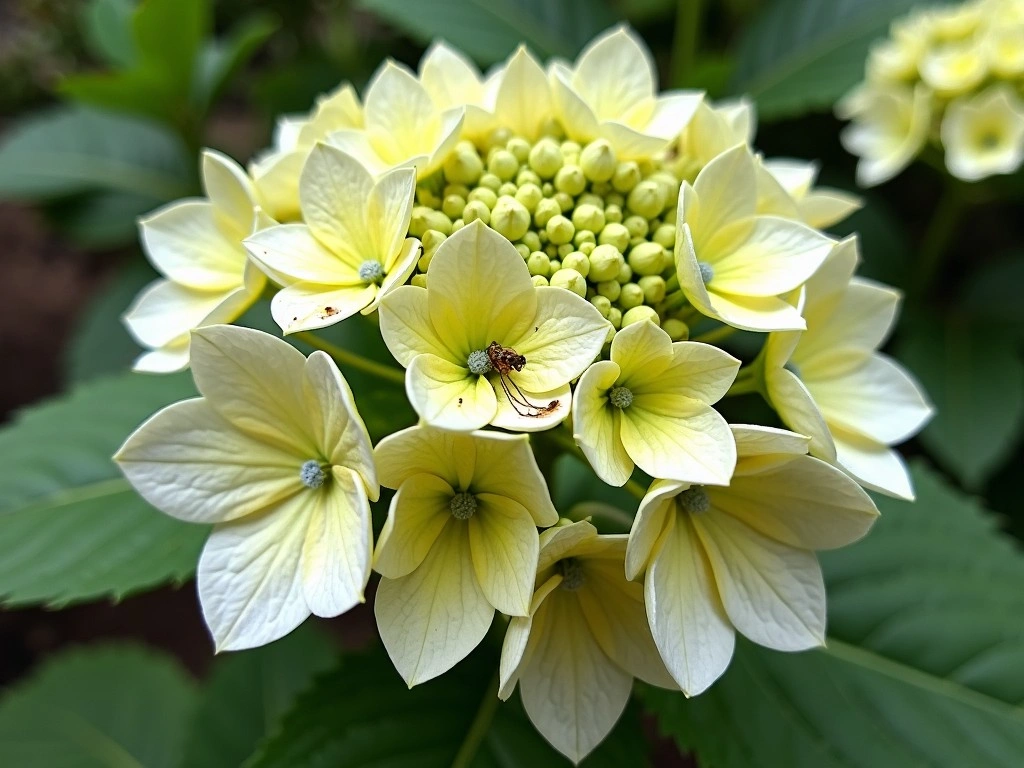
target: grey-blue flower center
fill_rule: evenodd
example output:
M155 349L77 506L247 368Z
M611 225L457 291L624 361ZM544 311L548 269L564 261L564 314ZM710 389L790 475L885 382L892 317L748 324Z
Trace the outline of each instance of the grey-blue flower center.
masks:
M695 514L699 514L707 512L710 508L710 500L704 488L700 486L694 486L679 494L677 498L677 503L682 510L688 513Z
M557 570L562 576L561 588L570 591L578 590L584 583L585 577L582 565L574 558L569 557L559 561L556 566Z
M467 492L461 492L453 496L449 505L452 516L460 520L467 520L475 514L478 504L476 498L471 494Z
M483 375L491 371L492 367L489 356L485 350L475 350L469 354L467 361L467 365L471 373L477 375Z
M706 284L712 280L714 276L714 269L710 263L701 260L698 265L702 281Z
M609 399L612 405L621 409L627 409L633 402L634 397L632 391L626 387L622 386L616 386L611 389L609 393Z
M385 276L383 265L378 260L366 260L360 266L358 270L359 279L368 284L380 284Z
M325 472L318 461L314 459L310 459L302 464L300 470L300 480L307 488L314 489L318 488L322 486L326 478Z

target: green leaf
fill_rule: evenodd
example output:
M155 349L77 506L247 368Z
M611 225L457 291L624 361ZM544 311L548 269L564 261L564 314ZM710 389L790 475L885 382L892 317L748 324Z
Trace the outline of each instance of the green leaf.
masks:
M1024 702L1024 557L1011 539L998 530L998 520L973 499L953 489L921 461L911 468L917 499L915 504L877 496L881 516L867 537L850 547L820 554L828 586L830 635L927 674L950 690L973 691L1021 707Z
M554 468L550 482L555 506L564 516L576 505L588 505L587 514L594 513L595 521L601 531L608 533L628 532L630 525L624 521L631 518L637 507L637 501L626 489L609 485L598 480L591 467L575 455L561 453L554 462ZM599 513L601 505L607 505L618 510L623 510L622 520ZM542 455L541 466L546 463Z
M74 383L86 381L100 375L127 371L141 350L125 328L121 318L140 290L157 277L157 273L144 260L138 259L121 268L105 287L93 299L79 321L69 345L65 361L65 369L69 380Z
M157 377L129 373L84 384L71 393L22 412L13 423L0 430L0 454L6 458L0 469L0 599L7 604L43 603L53 605L111 596L119 598L129 593L188 578L193 571L208 528L184 523L163 515L142 501L123 478L110 458L129 433L146 418L166 404L195 394L188 374Z
M276 729L281 718L303 690L307 689L315 676L333 666L337 654L327 637L307 623L282 639L258 649L233 653L219 658L203 691L190 728L182 768L224 768L241 765L260 741Z
M190 194L194 187L194 163L177 137L156 124L144 120L87 109L63 107L35 114L13 123L0 145L0 198L27 201L51 199L95 191L109 191L127 193L160 202Z
M279 20L270 15L257 13L243 20L223 39L208 41L200 52L195 79L193 97L200 110L206 111L230 79L244 66L280 25Z
M407 689L382 649L343 658L340 667L317 680L313 687L300 697L275 736L265 741L245 765L249 768L304 768L308 766L329 766L333 768L385 766L389 768L446 768L451 765L483 701L498 692L494 676L498 660L482 649L438 679ZM517 699L500 704L471 765L475 768L569 766L569 762L550 747L529 723ZM627 765L643 766L643 741L636 716L629 712L610 737L582 764L586 768L600 768Z
M738 46L738 60L732 87L734 94L748 94L756 100L760 119L771 120L796 116L814 110L830 110L834 102L863 77L866 54L872 42L887 35L889 22L911 10L916 0L772 0L747 28Z
M1024 365L1017 341L1001 326L976 323L962 313L949 311L942 316L923 315L904 324L897 346L897 355L917 377L935 404L936 413L919 438L936 458L968 488L978 488L1012 449L1024 416Z
M1024 284L1024 251L1018 251L986 264L972 274L964 293L961 303L962 308L973 316L994 324L1000 324L1008 330L1024 333L1024 303L1020 298L1020 286Z
M161 654L126 644L70 651L47 663L29 679L8 690L0 702L0 765L30 768L173 768L179 765L187 724L195 702L194 685L177 663Z
M97 192L55 201L46 206L45 211L54 228L62 235L83 249L100 250L112 249L134 242L138 236L138 218L160 206L164 201L152 197L120 192Z
M123 67L130 67L136 61L136 49L132 39L131 20L136 4L133 0L91 0L84 11L82 29L84 40L92 54L112 65Z
M489 64L502 60L511 54L520 43L526 43L535 55L545 58L554 56L572 58L596 35L615 23L616 19L603 0L565 0L558 2L543 0L437 0L427 5L415 0L359 0L359 5L379 14L411 36L425 43L441 37L482 64Z

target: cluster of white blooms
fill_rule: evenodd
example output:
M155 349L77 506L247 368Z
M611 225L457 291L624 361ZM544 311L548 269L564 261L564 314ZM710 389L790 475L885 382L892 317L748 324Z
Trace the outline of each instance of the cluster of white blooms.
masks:
M494 624L505 630L497 695L506 699L518 684L530 720L557 749L578 762L604 738L625 708L634 678L697 696L725 672L738 632L767 647L789 651L812 648L825 640L825 593L814 550L843 546L865 534L878 512L861 486L911 498L908 474L892 445L918 431L931 411L921 390L899 366L876 351L895 320L897 292L852 276L858 259L856 238L837 242L820 231L858 205L844 194L814 187L814 164L762 158L749 147L755 120L749 103L710 104L695 92L659 93L650 54L633 32L620 26L592 41L575 63L541 66L524 47L486 76L442 43L431 47L416 74L390 61L375 74L361 102L348 84L322 98L308 116L282 119L275 144L245 171L217 153L204 154L205 199L175 203L141 222L143 242L153 263L166 277L138 297L125 322L149 350L136 366L153 372L191 366L201 397L169 406L140 427L115 456L129 480L157 508L183 520L215 524L197 569L203 612L219 650L260 646L289 632L311 614L334 617L361 601L372 570L381 576L373 604L381 640L409 686L439 676L470 654ZM349 350L303 353L267 333L226 325L268 290L280 329L317 345L314 331L360 313L373 316L397 366L363 365L363 369L403 383L420 423L372 444L346 380L336 366L359 361ZM574 452L610 485L631 487L639 501L629 535L601 533L582 510L555 509L546 478L552 449ZM714 405L729 394L760 392L788 429L727 423ZM763 333L763 349L747 366L713 342L738 329ZM394 490L384 527L374 541L370 509L383 487Z
M866 63L865 79L835 107L838 117L854 121L842 135L844 147L861 158L857 168L858 182L865 186L875 185L894 177L931 143L944 149L945 166L952 175L969 182L993 175L1014 173L1024 161L1024 0L970 0L961 4L916 10L891 24L890 37L874 46Z

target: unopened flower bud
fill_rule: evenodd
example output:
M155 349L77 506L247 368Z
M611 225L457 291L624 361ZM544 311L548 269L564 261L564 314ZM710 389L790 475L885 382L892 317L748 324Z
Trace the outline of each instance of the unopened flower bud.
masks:
M645 303L651 305L656 304L664 299L666 292L666 284L664 279L659 275L648 275L640 278L637 283L643 291Z
M673 341L685 340L689 338L689 328L683 321L673 318L669 318L662 323L662 329L665 330Z
M589 256L590 264L590 271L589 278L597 282L614 281L624 260L622 254L613 244L602 244L595 247Z
M529 256L527 260L527 266L531 276L542 276L547 277L550 272L550 260L546 254L540 251L534 251Z
M421 239L423 249L425 253L433 253L437 248L447 238L443 232L436 230L427 230Z
M416 274L411 278L410 283L415 286L422 288L426 288L427 284L427 274Z
M627 200L627 207L636 214L645 218L650 219L659 215L665 207L666 197L664 190L658 183L651 181L641 181L629 194Z
M520 185L515 194L515 198L532 214L535 210L537 205L543 198L542 192L538 186L532 183L526 183Z
M612 307L607 318L615 330L618 330L621 326L623 316L621 310L617 307Z
M592 232L599 232L605 227L605 218L603 209L591 204L577 205L572 214L572 221L577 230L588 230Z
M606 203L605 212L606 221L610 223L621 223L623 219L623 213L620 205L610 203Z
M482 202L478 200L474 200L467 203L463 213L463 219L467 224L478 219L487 225L490 221L490 209Z
M639 216L633 215L628 217L622 222L630 234L631 239L645 239L648 233L648 225L647 220Z
M622 287L618 302L619 306L625 311L642 304L644 300L644 296L643 291L638 284L631 282L627 282Z
M554 199L559 205L560 209L563 214L571 211L574 206L574 201L572 196L563 192L556 192L552 199Z
M581 297L585 297L587 285L586 280L580 273L573 269L568 269L562 268L555 272L550 279L550 284L555 287L560 287L572 291Z
M666 171L662 170L654 173L647 179L659 184L665 194L665 207L674 207L678 200L681 183L675 176Z
M616 279L620 284L624 284L628 282L632 279L633 273L631 268L628 263L623 263L620 267L619 272Z
M578 251L572 251L562 259L563 269L574 269L585 277L588 277L591 269L591 265L587 256Z
M489 172L482 174L478 182L479 186L491 189L496 194L500 187L501 187L502 181L497 175L496 175Z
M418 186L415 191L415 199L420 205L432 208L439 208L441 204L441 200L433 190L425 186Z
M468 202L480 201L490 210L495 206L497 201L497 194L489 188L485 187L478 187L471 190L467 198Z
M629 247L630 236L626 227L618 223L607 223L598 236L598 243L612 245L621 252L625 251Z
M558 245L569 243L572 239L575 233L575 229L571 221L564 216L559 214L550 218L545 225L545 230L551 243Z
M533 219L536 226L541 227L545 227L550 219L561 214L561 209L557 202L549 198L543 198L536 206Z
M608 181L613 177L617 164L615 154L608 142L603 139L598 139L589 143L580 154L580 164L587 179L594 182Z
M505 182L498 188L498 197L505 196L514 197L518 189L517 185L510 182Z
M613 302L618 300L621 292L621 284L616 280L600 281L597 286L598 294L606 297ZM593 263L591 268L593 269Z
M468 185L475 185L480 178L484 168L483 161L474 149L460 146L444 161L443 172L448 181Z
M676 237L676 229L674 225L662 224L656 228L653 237L653 241L661 245L667 249L673 249Z
M523 204L512 197L504 196L498 199L497 203L491 212L490 227L511 241L517 241L528 231L531 221L530 213Z
M578 250L588 256L591 254L596 246L596 242L592 240L585 240L582 242L577 244ZM583 234L592 236L592 233L588 232L584 232ZM581 233L577 233L578 238ZM576 242L576 238L574 238L574 242Z
M530 249L526 245L521 243L514 244L516 249L520 254L525 261L530 255Z
M581 168L577 165L564 165L556 174L554 180L554 186L560 192L573 196L581 194L586 186L586 178Z
M436 230L446 235L452 233L452 220L442 212L423 206L413 207L409 230L411 236L422 238L425 232L431 229Z
M561 269L561 262L556 258L550 254L548 254L550 260L549 263L549 269L552 274L557 271Z
M567 256L575 251L574 246L570 243L566 243L557 246L557 252L559 258L564 260Z
M632 161L628 161L619 163L611 180L611 184L614 189L621 193L627 193L635 187L642 179L638 164Z
M487 163L487 168L489 173L494 175L502 181L509 181L515 177L519 170L519 163L515 156L507 150L503 149L499 149L491 153Z
M622 315L621 326L625 327L632 324L649 320L659 325L659 318L657 312L650 306L642 305L631 308Z
M541 287L548 286L549 284L548 278L540 275L534 275L530 278L535 287Z
M445 197L442 206L442 210L449 218L454 219L461 217L466 203L466 199L459 195L450 194Z
M542 182L539 176L532 170L528 167L521 167L521 169L517 175L515 181L517 185L521 187L527 184L531 184L535 185L539 188Z
M539 236L535 231L528 231L521 239L523 243L527 245L531 250L531 252L540 251L542 246Z
M662 246L656 243L645 241L629 250L628 263L633 272L640 275L658 275L666 268L667 252Z
M521 164L527 162L531 146L526 140L520 137L513 137L506 143L506 148L516 159Z
M596 237L593 230L585 229L581 229L577 226L577 231L573 238L573 242L578 248L587 243L596 244Z
M589 299L590 303L599 311L604 318L607 318L612 307L611 302L608 298L600 295L595 295Z
M532 148L529 153L528 160L530 168L542 179L552 179L564 163L563 155L557 143L550 139L540 139Z

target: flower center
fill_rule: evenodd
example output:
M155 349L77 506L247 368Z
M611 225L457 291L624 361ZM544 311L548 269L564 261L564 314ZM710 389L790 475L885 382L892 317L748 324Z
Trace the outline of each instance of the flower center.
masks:
M475 496L467 492L461 492L453 496L449 505L452 516L460 520L467 520L475 514L478 504Z
M358 275L361 280L368 284L380 284L384 277L384 269L382 264L376 260L366 260L360 266L358 270Z
M710 500L704 488L700 486L694 486L677 495L677 502L680 508L685 512L692 514L699 514L707 512L710 508Z
M478 375L484 375L492 370L492 366L487 352L482 350L475 350L469 354L467 361L467 365L471 373Z
M310 459L302 464L300 470L300 480L307 488L316 489L322 486L326 478L325 472L318 461L314 459Z
M621 409L627 409L633 402L634 397L632 391L626 387L622 386L616 386L610 390L609 399L612 405Z
M706 284L712 280L714 276L714 270L711 264L701 260L698 264L702 281Z
M577 559L571 557L558 561L556 568L563 578L560 588L570 591L576 591L583 585L585 578L582 566Z

